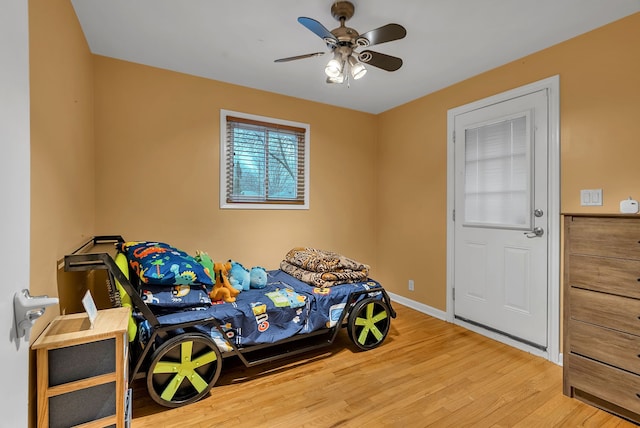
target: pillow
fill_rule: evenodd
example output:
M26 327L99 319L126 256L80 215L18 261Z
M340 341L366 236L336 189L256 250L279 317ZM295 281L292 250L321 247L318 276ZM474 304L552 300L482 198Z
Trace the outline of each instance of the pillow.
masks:
M212 278L205 272L203 266L192 257L183 251L164 243L143 241L141 242L126 242L117 244L120 251L126 254L130 266L137 274L143 284L166 285L184 285L199 284L213 286Z
M171 286L167 285L141 284L139 290L143 301L150 307L173 309L180 309L208 306L212 305L207 290L204 285L195 284L191 285L177 285Z

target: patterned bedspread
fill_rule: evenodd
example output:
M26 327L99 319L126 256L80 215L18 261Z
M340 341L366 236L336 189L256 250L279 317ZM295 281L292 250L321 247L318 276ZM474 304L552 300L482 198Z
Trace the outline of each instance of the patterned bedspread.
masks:
M241 292L234 303L223 303L199 310L181 311L160 316L157 319L164 325L215 318L225 331L227 337L223 337L211 324L198 325L198 329L212 336L221 351L227 351L231 349L227 341L232 341L239 347L275 342L299 334L309 333L320 329L333 327L339 318L351 292L363 290L371 292L364 295L381 295L382 286L377 282L368 278L359 282L334 286L330 288L314 287L299 280L280 270L268 271L268 283L264 289L253 289Z
M359 282L367 279L369 271L369 266L334 252L305 247L296 247L289 251L280 265L281 270L298 279L308 284L318 287L329 287L341 284Z

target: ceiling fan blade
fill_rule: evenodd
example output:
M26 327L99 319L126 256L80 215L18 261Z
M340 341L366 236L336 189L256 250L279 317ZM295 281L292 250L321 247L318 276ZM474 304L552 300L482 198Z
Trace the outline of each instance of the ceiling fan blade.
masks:
M396 57L388 55L373 51L365 50L358 55L360 61L367 64L380 68L387 71L396 71L402 66L403 62L401 58Z
M324 55L325 52L314 52L316 53L311 53L300 55L290 57L282 58L274 60L274 62L285 62L302 59Z
M359 36L356 42L359 46L369 46L379 44L404 38L406 35L406 30L402 25L392 23L364 33Z
M316 20L306 17L299 17L298 22L314 33L321 38L328 44L336 45L338 41L335 37L329 30Z

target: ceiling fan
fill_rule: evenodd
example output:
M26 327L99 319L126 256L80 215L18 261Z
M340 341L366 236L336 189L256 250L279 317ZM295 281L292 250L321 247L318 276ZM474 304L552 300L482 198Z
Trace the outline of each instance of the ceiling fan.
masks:
M391 23L359 35L355 29L344 26L345 22L353 16L355 9L352 3L348 1L335 1L331 7L331 15L340 22L340 26L330 31L319 22L307 17L299 17L298 22L321 38L334 55L325 68L325 73L327 77L327 83L341 83L348 82L350 76L356 80L364 76L367 72L365 64L373 66L388 71L396 71L402 66L403 62L401 58L369 50L357 52L356 49L401 39L406 36L406 29L399 24ZM319 56L326 52L315 52L275 60L275 62L285 62Z

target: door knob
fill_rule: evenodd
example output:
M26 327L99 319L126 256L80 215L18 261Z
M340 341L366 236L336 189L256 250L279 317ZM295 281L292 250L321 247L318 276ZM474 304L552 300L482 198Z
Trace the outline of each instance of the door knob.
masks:
M14 294L14 318L16 338L18 339L24 336L28 342L29 337L29 333L36 319L43 315L46 307L60 303L58 298L51 298L47 296L31 296L28 289L24 289L20 292Z
M544 230L540 227L535 227L532 231L526 232L524 232L525 236L528 238L540 237L543 236L544 232Z

